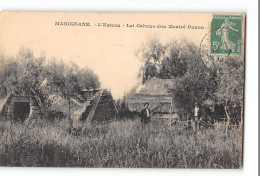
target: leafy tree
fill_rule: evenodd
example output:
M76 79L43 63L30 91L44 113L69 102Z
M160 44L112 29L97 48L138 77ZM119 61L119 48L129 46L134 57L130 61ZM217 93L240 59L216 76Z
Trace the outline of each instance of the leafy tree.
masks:
M149 76L154 77L152 76L157 76L158 72L158 69L160 65L161 57L163 57L165 49L163 45L158 38L158 37L155 36L155 37L148 38L146 42L142 44L142 46L136 53L137 57L140 58L142 63L143 63L143 68L142 66L141 71L144 71L145 81L147 80Z
M216 78L215 77L214 73L211 73L209 69L204 68L204 71L202 68L198 67L196 69L192 70L188 70L184 75L184 76L174 79L174 86L170 90L174 100L176 108L177 108L180 114L186 114L192 116L195 103L197 103L201 106L203 102L212 97L212 93L214 93L216 89L217 83L214 78Z
M243 125L243 98L244 76L244 63L241 57L235 56L230 56L230 55L224 58L223 57L223 62L216 61L215 64L217 67L217 75L219 79L219 83L217 89L215 93L216 102L224 105L224 107L227 119L227 130L230 124L231 118L235 118L239 116L241 120L241 129Z
M82 68L84 69L80 69L77 74L77 78L79 83L79 85L83 90L84 88L91 89L96 89L100 87L100 82L98 76L95 74L94 73L91 69L87 68Z
M21 48L18 53L16 57L6 57L2 56L1 63L2 63L0 73L0 80L1 88L0 92L2 98L9 94L19 94L32 95L37 94L42 100L45 98L40 88L41 83L44 81L46 74L44 67L45 67L45 56L43 55L40 57L36 58L31 50L25 48Z
M71 110L71 97L76 97L80 92L80 86L79 86L77 78L78 66L74 64L69 67L70 66L65 65L65 64L62 60L58 61L54 58L49 64L47 67L48 73L48 87L50 88L51 92L53 92L65 98L68 103L69 108L67 109L69 110L68 114L69 114L68 118L70 122L70 125L72 125L71 116L70 118Z
M185 40L180 40L182 41L172 41L166 44L165 49L165 50L161 64L159 76L161 78L171 78L180 77L184 75L188 70L188 67L195 66L197 65L195 64L203 64L202 60L197 58L199 54L198 48L193 44Z

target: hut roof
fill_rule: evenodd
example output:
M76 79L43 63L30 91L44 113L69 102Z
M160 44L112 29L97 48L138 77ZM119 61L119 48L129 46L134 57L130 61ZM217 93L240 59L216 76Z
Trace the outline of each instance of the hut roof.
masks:
M129 95L126 99L128 106L131 111L140 111L143 107L144 103L149 102L150 106L150 110L153 112L171 112L172 108L171 106L173 99L172 101L172 96L170 95L168 91L168 87L172 88L174 85L174 79L162 79L154 77L146 81L144 85L140 85L133 89Z
M167 87L171 87L175 84L174 83L173 79L162 79L154 77L147 81L146 81L144 85L141 85L136 88L136 93L139 94L156 95L169 95Z
M4 106L6 103L6 102L8 99L10 95L6 96L5 98L1 98L0 101L0 111L1 113Z

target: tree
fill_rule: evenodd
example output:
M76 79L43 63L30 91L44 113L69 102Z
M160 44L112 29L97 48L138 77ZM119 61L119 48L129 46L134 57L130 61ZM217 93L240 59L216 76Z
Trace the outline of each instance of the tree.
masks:
M77 74L78 81L81 88L82 89L86 88L89 89L96 89L100 87L100 82L97 75L95 74L94 73L91 69L87 68L82 68L84 69L80 69Z
M211 97L212 94L216 89L217 82L215 80L216 76L214 70L206 66L201 57L198 47L191 43L185 40L179 41L172 41L167 44L165 54L162 61L162 65L159 76L161 78L169 78L173 79L174 83L174 87L169 87L169 91L172 96L179 114L188 115L192 115L195 103L202 105L204 101Z
M199 67L195 69L187 71L184 75L184 76L174 79L174 84L173 88L170 88L170 93L172 94L175 104L175 105L178 110L180 114L184 114L192 116L193 110L195 103L197 103L201 106L203 102L212 97L212 93L214 93L216 89L217 84L214 80L214 74L209 71L209 70L205 68L203 69Z
M69 67L70 66L65 65L65 64L62 60L58 61L54 58L49 64L47 67L48 74L48 78L47 79L49 89L50 87L51 92L53 92L63 97L68 103L69 108L68 117L69 121L72 126L72 123L70 115L71 107L71 103L70 98L75 96L80 93L80 88L78 84L77 76L76 75L78 70L78 66L74 64Z
M159 67L161 63L161 59L164 54L165 49L163 45L158 38L157 36L149 38L147 40L142 46L136 53L137 57L140 58L143 65L141 68L141 71L144 72L145 80L143 81L146 81L150 75L152 77L157 76Z
M164 79L179 77L183 76L188 70L188 68L193 69L192 67L196 66L197 64L201 64L205 65L202 60L202 59L197 57L201 54L200 53L197 47L193 44L185 40L177 41L172 41L167 43L163 45L158 38L154 37L155 38L150 38L143 44L141 49L137 52L139 59L140 57L144 66L140 69L146 72L144 75L147 79L148 76L154 77L155 76Z
M32 95L37 94L42 101L45 97L46 98L41 90L40 86L46 77L45 67L46 61L44 54L40 57L34 57L33 52L26 48L21 48L18 53L16 57L6 57L2 56L0 75L0 80L1 88L0 93L2 98L9 94L19 94Z
M240 126L242 130L243 124L243 98L244 76L244 63L241 57L235 56L230 56L230 55L223 58L223 62L215 61L215 65L217 66L217 75L219 79L219 83L217 89L217 90L214 95L215 95L217 103L220 103L224 105L225 112L227 117L227 121L226 126L227 124L226 132L228 129L230 124L231 118L235 118L237 115L240 116L241 121ZM238 111L240 111L240 115L238 115Z
M165 50L163 58L161 62L159 77L164 79L167 78L171 78L180 77L184 75L187 71L189 66L196 62L195 60L199 53L198 50L195 46L195 45L185 40L180 40L182 41L172 41L166 44L165 46Z

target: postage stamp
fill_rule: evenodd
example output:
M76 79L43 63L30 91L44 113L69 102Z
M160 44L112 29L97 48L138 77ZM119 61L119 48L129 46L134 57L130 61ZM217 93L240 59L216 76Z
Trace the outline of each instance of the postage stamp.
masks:
M241 55L242 49L241 50L242 38L242 21L243 17L240 15L213 15L213 18L211 22L210 44L210 54L232 54Z

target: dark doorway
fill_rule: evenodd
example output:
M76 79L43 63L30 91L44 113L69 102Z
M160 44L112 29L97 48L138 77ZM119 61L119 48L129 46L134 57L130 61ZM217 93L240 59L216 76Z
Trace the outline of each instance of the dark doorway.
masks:
M213 118L218 121L224 121L226 118L224 106L221 104L220 105L216 105L214 108L214 112L212 114Z
M14 102L13 110L14 116L14 118L15 120L23 122L29 115L30 111L30 103L28 102Z

